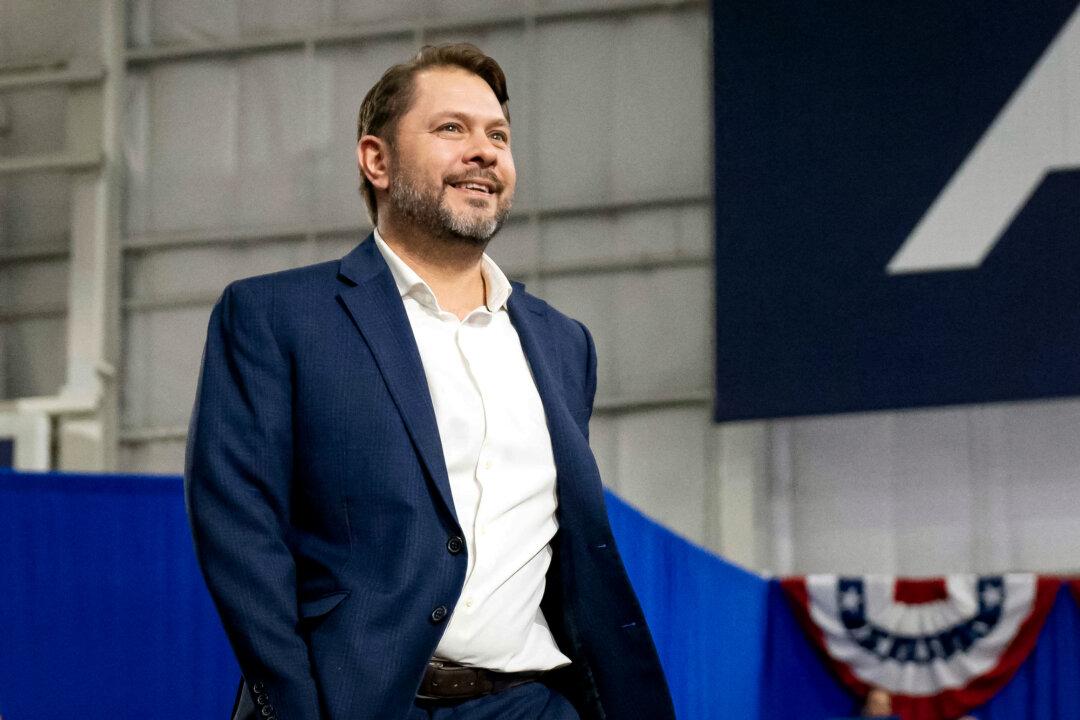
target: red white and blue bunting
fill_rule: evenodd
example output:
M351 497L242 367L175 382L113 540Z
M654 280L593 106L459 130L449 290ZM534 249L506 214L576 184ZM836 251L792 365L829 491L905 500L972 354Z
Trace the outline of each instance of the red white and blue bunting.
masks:
M803 626L841 680L858 695L863 696L873 687L884 688L892 694L894 711L905 720L948 720L961 716L993 697L1009 680L1033 648L1060 586L1060 580L1025 573L991 576L955 575L942 578L910 580L880 575L857 576L815 575L781 582Z

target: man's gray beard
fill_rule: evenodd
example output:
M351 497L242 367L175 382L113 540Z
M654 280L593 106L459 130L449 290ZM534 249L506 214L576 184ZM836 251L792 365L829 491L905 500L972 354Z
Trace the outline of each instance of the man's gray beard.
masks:
M391 184L389 195L395 213L420 230L440 239L464 241L476 245L485 245L501 228L509 214L511 203L509 199L499 203L494 217L480 217L462 214L456 215L444 204L448 186L444 186L439 193L426 193L408 174L402 173Z

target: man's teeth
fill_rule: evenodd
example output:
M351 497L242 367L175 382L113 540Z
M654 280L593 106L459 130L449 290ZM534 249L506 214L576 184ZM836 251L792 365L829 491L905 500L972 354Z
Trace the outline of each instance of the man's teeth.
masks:
M491 191L486 187L481 185L470 183L459 183L454 186L461 189L468 189L475 190L490 194Z

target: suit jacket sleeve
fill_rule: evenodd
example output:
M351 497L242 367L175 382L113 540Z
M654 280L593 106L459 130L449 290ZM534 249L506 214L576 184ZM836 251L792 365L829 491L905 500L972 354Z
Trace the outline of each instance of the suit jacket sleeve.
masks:
M263 708L271 705L269 716L285 720L317 720L321 713L305 640L299 635L295 563L289 545L292 444L290 365L274 333L275 308L272 284L264 280L239 282L226 289L211 315L199 386L189 434L185 478L185 495L198 561L254 700Z

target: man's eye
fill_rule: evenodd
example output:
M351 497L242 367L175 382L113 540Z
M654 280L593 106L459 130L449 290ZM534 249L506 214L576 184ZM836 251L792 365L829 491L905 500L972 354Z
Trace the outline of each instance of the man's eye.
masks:
M455 132L461 129L459 124L455 123L446 123L439 128L439 130Z
M508 137L506 133L501 131L498 131L491 133L491 138L498 142L508 142Z

